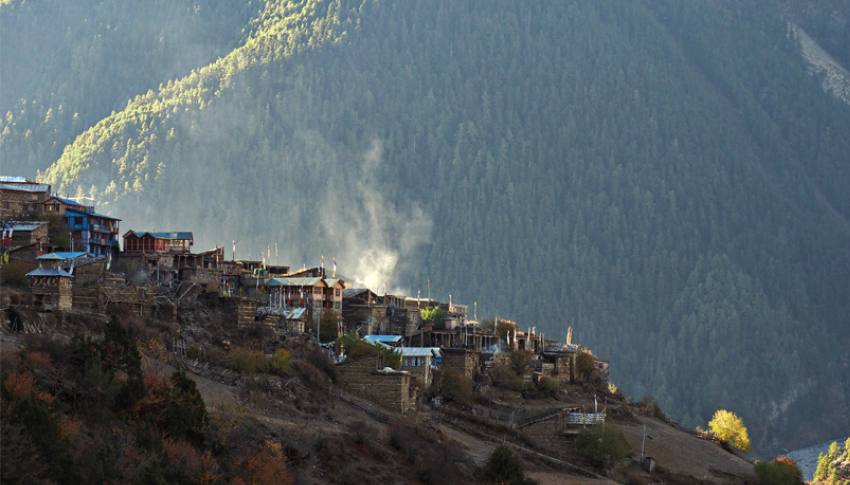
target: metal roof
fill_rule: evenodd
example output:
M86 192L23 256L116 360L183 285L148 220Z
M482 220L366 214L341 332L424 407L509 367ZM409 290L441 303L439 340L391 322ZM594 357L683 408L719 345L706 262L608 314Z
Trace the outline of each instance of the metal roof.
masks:
M156 238L164 239L181 240L193 240L193 232L150 232L149 234Z
M27 277L52 276L65 277L69 278L73 278L73 275L61 269L55 268L38 268L26 274Z
M33 184L12 184L0 183L0 190L5 190L23 192L32 192L30 193L47 192L49 189L49 185L43 184L31 183Z
M106 215L99 213L93 212L89 214L91 217L95 217L105 219L113 220L117 221L121 221L121 219ZM190 238L191 240L191 235Z
M322 277L285 277L283 278L272 278L266 281L266 286L272 287L287 286L315 286L322 281Z
M30 232L42 226L47 224L47 222L41 221L27 221L23 222L13 222L12 229L17 232Z
M343 296L346 298L352 298L357 296L365 292L371 291L367 288L346 288L343 292Z
M60 202L67 205L77 206L81 207L85 207L84 205L74 200L57 196L53 196L50 198Z
M291 310L284 310L284 317L288 320L297 320L303 317L307 309L303 307L298 307Z
M24 177L18 176L4 176L0 175L0 183L33 183Z
M338 283L343 285L344 287L343 281L339 278L326 278L325 280L326 284L330 287L336 286Z
M403 347L396 350L404 357L416 357L441 356L440 348L424 347Z
M400 342L402 337L399 335L368 335L363 337L363 340L368 343L395 343Z
M179 232L181 231L167 232L138 232L130 230L124 236L126 237L131 234L140 238L146 235L159 239L180 240L193 240L193 232Z
M64 261L79 258L86 255L86 252L55 252L36 257L38 261Z

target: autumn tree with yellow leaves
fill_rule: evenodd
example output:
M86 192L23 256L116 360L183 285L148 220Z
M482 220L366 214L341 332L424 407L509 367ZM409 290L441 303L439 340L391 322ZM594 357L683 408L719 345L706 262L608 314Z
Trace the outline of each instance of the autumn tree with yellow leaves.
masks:
M730 411L722 409L718 409L714 414L708 425L711 432L718 440L747 453L751 448L751 444L747 429L742 420L734 413Z

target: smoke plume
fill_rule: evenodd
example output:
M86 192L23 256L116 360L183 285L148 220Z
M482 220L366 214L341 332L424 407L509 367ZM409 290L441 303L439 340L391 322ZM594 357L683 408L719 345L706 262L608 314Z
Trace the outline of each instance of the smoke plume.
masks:
M374 139L369 148L362 156L351 187L346 190L333 190L325 200L326 209L321 219L322 229L330 239L338 242L341 271L352 280L353 284L365 286L380 292L385 291L390 292L401 291L397 277L400 272L409 269L419 247L430 239L432 224L430 217L417 204L412 203L407 207L397 207L387 202L378 185L380 170L384 161L381 140Z

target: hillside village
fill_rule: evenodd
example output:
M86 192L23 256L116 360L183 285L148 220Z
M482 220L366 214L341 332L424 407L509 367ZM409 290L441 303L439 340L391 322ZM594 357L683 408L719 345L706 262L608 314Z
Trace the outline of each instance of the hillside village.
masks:
M442 438L465 445L466 453L473 456L502 439L537 470L538 481L556 483L571 475L579 481L602 480L611 469L576 453L575 440L589 425L608 423L621 429L631 458L618 468L618 478L650 483L655 475L670 483L718 483L751 481L750 463L670 423L652 402L628 403L608 381L609 363L573 339L573 329L568 327L565 342L547 338L536 329L502 317L480 318L476 306L439 298L394 294L358 286L338 271L336 258L313 267L293 267L277 263L270 248L261 260L241 259L234 241L229 255L223 246L198 251L190 227L158 232L145 228L120 228L121 217L99 213L93 205L52 193L50 186L20 177L0 177L2 236L2 298L4 346L17 341L19 335L48 333L73 321L88 333L98 333L91 325L115 317L147 323L149 337L163 343L157 362L188 370L198 383L208 407L228 387L245 383L245 367L235 363L243 355L288 356L312 347L333 368L327 371L339 402L358 409L381 424L396 419L437 422ZM299 370L305 380L322 381L309 375L326 364L315 362L310 371ZM288 384L277 383L271 393L285 391ZM679 457L682 449L690 450L688 460Z
M425 389L432 383L431 369L454 368L471 379L481 367L491 366L511 352L529 352L534 356L523 379L528 382L549 379L572 383L590 379L607 382L608 362L594 356L589 348L571 343L571 328L565 344L546 338L533 327L524 330L514 321L498 317L482 323L475 314L469 315L469 305L426 297L378 293L368 288L359 288L337 273L335 258L330 272L325 268L323 256L319 267L298 268L270 263L271 254L262 260L236 259L236 243L228 260L222 246L195 253L192 231L155 232L130 229L121 234L119 218L97 213L95 207L50 193L50 186L17 177L2 177L4 231L3 254L11 275L24 275L34 309L68 311L74 309L102 310L107 306L136 307L141 314L160 314L166 308L176 316L180 306L205 293L233 302L235 327L267 326L278 339L309 333L328 345L338 363L346 360L346 349L337 347L335 342L349 332L377 346L396 349L401 354L401 372L411 375L400 394L413 396L412 388ZM587 354L592 366L578 371L579 355ZM333 328L333 334L322 336L322 327ZM374 373L376 383L390 374ZM400 400L401 409L409 407L412 401ZM383 368L382 362L375 362L375 371Z

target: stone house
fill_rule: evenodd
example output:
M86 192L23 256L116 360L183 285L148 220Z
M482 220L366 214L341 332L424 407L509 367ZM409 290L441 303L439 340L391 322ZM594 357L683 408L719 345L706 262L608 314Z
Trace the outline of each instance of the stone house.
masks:
M387 328L387 309L379 296L367 288L347 288L343 290L342 311L342 317L347 331L355 331L362 335L370 335L378 333L381 328Z
M26 274L30 289L33 295L33 302L35 307L47 310L60 310L67 311L72 309L73 303L73 275L59 268L37 268Z
M0 176L0 219L25 219L42 211L42 205L50 196L51 185L34 182L21 177Z
M342 363L337 365L337 380L344 389L354 394L364 398L388 410L403 414L414 412L416 404L416 394L415 389L412 385L412 378L409 372L381 368L381 356L367 355L356 358L351 358Z
M337 278L325 278L317 276L315 277L288 277L270 278L265 281L265 286L271 301L282 302L284 307L305 307L309 309L314 320L319 320L323 312L331 312L340 318L342 314L344 282Z
M9 242L10 247L20 247L24 246L35 245L39 248L45 248L49 246L48 223L44 221L17 221L9 224L9 228L13 234Z
M433 370L436 366L436 362L441 356L441 352L439 348L418 347L403 347L396 350L401 354L401 369L410 373L420 385L426 388L430 386L433 381Z
M550 377L557 380L560 384L569 383L574 383L577 377L576 366L576 362L577 352L575 348L560 348L556 349L548 349L543 352L541 360L541 370L545 377Z
M478 351L462 348L441 348L442 360L442 369L453 369L467 377L472 378L477 374L480 362L480 352Z

